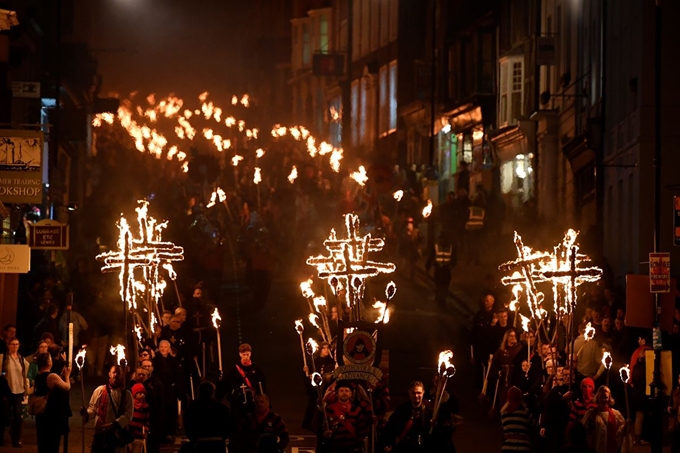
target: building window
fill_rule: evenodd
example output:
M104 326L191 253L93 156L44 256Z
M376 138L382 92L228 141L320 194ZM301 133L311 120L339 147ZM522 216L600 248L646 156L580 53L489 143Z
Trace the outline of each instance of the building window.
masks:
M317 50L322 53L328 53L330 50L328 46L329 45L328 24L328 18L326 14L322 14L319 19L319 45Z
M523 99L523 90L524 82L522 56L509 58L503 58L500 63L499 92L499 110L498 114L499 122L499 127L503 127L516 124L518 119L522 115Z
M361 2L358 0L352 3L353 8L352 15L353 13L352 20L352 59L356 60L360 58L361 48Z
M381 136L386 134L389 129L389 101L388 103L389 95L389 77L388 79L389 72L388 65L385 65L379 68L379 79L378 83L379 95L379 133Z
M368 54L370 50L370 23L370 0L361 0L361 34L360 36L361 40L361 44L360 55L362 56Z
M372 0L370 3L371 9L370 15L371 13L370 47L371 51L377 50L380 46L380 33L381 29L380 24L380 1L376 0Z
M458 139L459 141L462 140L462 149L458 148L458 158L459 162L463 162L471 164L473 159L473 137L471 132L468 132L464 134L459 134Z
M311 62L311 49L309 23L307 22L302 24L302 66L309 66Z
M378 84L379 94L379 105L378 120L379 136L385 136L395 131L397 126L397 61L395 60L386 65L382 66L379 70Z
M380 14L383 19L380 23L380 47L387 45L389 42L389 28L390 8L390 4L391 0L380 0ZM385 18L387 19L387 23L385 23Z
M389 132L395 131L397 127L397 59L389 63Z
M359 138L358 122L359 118L358 111L359 113L359 80L352 80L351 87L351 126L352 124L351 133L351 142L352 146L357 146Z
M366 77L362 77L360 85L359 115L359 135L358 140L360 144L366 144L368 125L368 81Z
M389 27L390 31L389 38L390 42L397 40L398 30L398 12L399 0L389 0L390 5L389 6Z

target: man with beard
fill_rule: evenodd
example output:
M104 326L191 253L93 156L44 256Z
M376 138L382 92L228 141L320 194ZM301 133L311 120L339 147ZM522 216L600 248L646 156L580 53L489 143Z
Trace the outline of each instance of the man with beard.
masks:
M232 412L237 421L239 421L254 409L254 397L260 394L266 393L265 377L261 370L251 362L252 349L249 344L244 343L239 346L239 351L240 361L233 366L227 373L225 379L222 379L218 385L217 399L220 401L224 395L228 393L228 398Z
M354 392L351 382L344 380L338 380L335 385L335 390L338 400L325 406L325 419L318 424L324 429L321 435L324 440L317 450L321 453L327 452L340 453L362 453L365 440L369 435L373 421L373 417L369 402L364 399L353 398ZM325 420L329 423L325 427Z
M121 369L117 364L110 367L108 375L109 379L107 384L97 387L94 391L90 400L88 408L81 408L80 412L83 417L85 423L94 416L95 433L92 444L92 452L112 452L121 453L125 451L125 446L114 445L113 441L118 433L127 427L132 418L133 404L131 393L123 388L123 377Z

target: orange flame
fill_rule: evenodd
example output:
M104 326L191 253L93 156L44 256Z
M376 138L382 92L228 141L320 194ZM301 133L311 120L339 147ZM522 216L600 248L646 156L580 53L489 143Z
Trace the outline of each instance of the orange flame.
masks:
M211 316L212 321L213 325L217 330L221 324L221 321L222 319L217 308L215 308ZM220 321L219 325L218 322L218 321Z

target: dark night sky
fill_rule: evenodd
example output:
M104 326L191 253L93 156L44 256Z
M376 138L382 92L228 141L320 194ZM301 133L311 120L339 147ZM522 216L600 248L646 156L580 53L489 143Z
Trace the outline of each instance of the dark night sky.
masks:
M114 91L124 94L137 89L142 93L154 92L162 96L172 92L186 99L194 97L206 89L214 95L230 99L232 94L242 94L249 57L248 23L252 15L252 2L241 0L93 0L96 6L94 10L92 47L99 62L99 71L103 78L103 92Z

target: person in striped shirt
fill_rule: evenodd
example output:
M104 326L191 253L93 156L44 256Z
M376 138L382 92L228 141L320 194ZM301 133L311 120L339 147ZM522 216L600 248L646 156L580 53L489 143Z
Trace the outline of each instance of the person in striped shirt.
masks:
M335 385L335 391L338 400L325 406L325 410L328 426L324 426L323 437L325 441L319 451L331 451L335 453L358 453L363 452L364 441L369 435L373 421L373 417L369 402L363 398L354 398L354 389L351 382L344 380L338 380ZM325 421L321 425L325 425Z
M134 406L132 419L129 425L129 429L132 435L135 439L132 446L133 453L141 453L145 451L144 445L146 436L149 429L149 406L146 402L146 389L142 383L137 383L132 386L131 392L133 397L133 404Z
M581 398L572 401L570 412L570 424L576 422L581 422L584 416L589 409L597 406L594 400L594 383L593 378L587 377L582 380L580 387L581 391Z
M501 452L516 452L520 451L531 452L530 432L531 424L531 414L524 402L522 393L520 389L516 387L512 387L508 390L507 397L507 401L501 410L501 421L504 439Z

